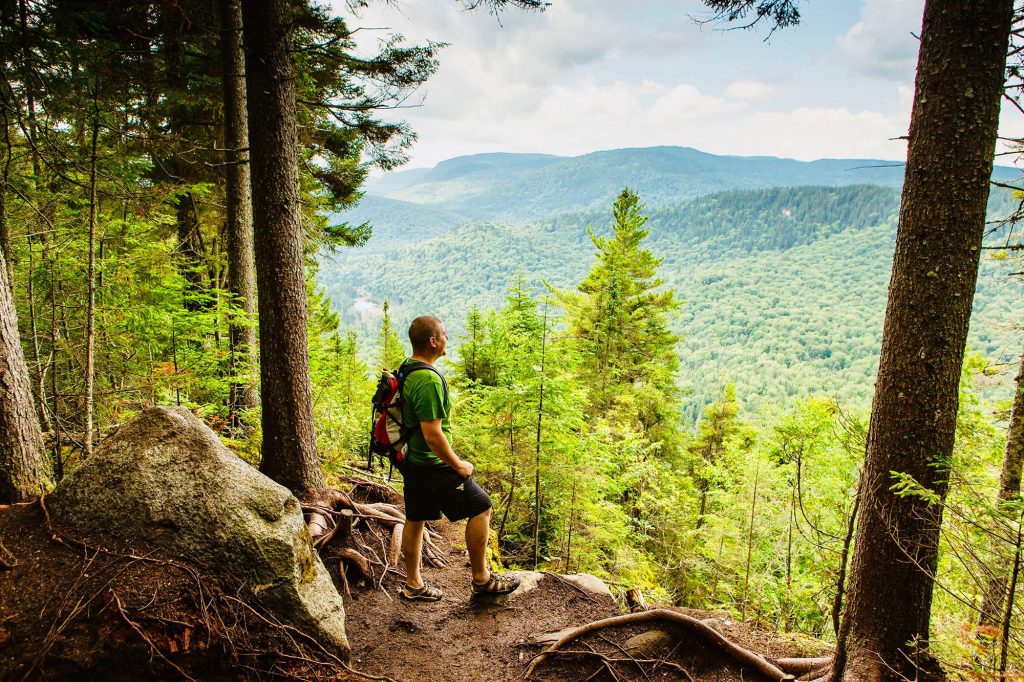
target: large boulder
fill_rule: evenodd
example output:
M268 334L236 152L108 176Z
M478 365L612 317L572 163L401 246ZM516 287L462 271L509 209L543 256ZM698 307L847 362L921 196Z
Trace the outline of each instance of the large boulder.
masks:
M209 568L216 575L227 574L250 589L262 605L281 621L298 628L343 657L348 655L343 602L312 544L297 499L285 488L269 479L224 447L214 432L186 409L151 408L138 416L104 441L93 456L64 480L47 500L56 519L93 538L112 537L129 544L154 546L167 557L183 557Z

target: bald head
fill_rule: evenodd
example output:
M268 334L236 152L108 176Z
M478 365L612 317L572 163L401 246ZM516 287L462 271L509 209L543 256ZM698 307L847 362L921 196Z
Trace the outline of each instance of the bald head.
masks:
M420 316L413 320L409 328L408 335L414 354L430 353L439 346L443 350L443 342L446 338L444 326L438 318L431 316ZM436 341L434 345L430 344L432 339Z

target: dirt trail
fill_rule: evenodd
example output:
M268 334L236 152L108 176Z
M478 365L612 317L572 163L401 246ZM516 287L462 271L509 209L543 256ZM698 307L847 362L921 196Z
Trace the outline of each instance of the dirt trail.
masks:
M448 558L447 567L423 569L425 579L445 591L444 599L435 603L408 603L398 598L402 578L389 575L381 591L363 586L352 590L352 599L346 598L347 628L352 648L352 664L358 671L402 682L486 682L522 679L529 662L542 648L524 641L532 634L550 633L622 613L612 598L590 592L554 575L543 575L533 590L512 596L503 603L483 603L471 600L469 567L461 535L464 524L437 523ZM533 680L686 680L688 674L694 682L751 682L759 679L751 670L742 670L717 649L674 626L652 623L609 629L589 636L569 648L577 651L589 649L623 661L613 663L614 676L596 655L580 653L554 657L539 668ZM725 623L721 631L733 640L766 656L800 655L793 645L722 618L722 614L679 609L683 613L702 619L716 617ZM646 657L664 659L668 664L633 664L620 647L630 636L657 629L668 634L667 643Z
M40 504L0 511L0 656L0 679L218 679L362 679L270 623L237 597L216 588L215 581L180 562L161 560L143 548L128 552L90 549L57 537L46 527ZM425 569L425 579L445 590L445 599L436 603L407 603L396 597L402 579L390 573L381 586L353 585L351 597L346 595L347 629L352 648L351 667L363 673L400 682L493 682L520 679L542 646L525 642L530 635L556 632L621 613L611 596L589 592L557 575L531 575L535 589L518 591L500 603L470 601L470 575L462 536L464 524L437 523L446 567ZM538 667L533 680L757 682L753 670L743 670L716 647L675 626L660 621L605 629L582 638ZM768 657L822 655L821 648L801 651L785 638L730 621L721 614L678 609L697 619L716 618L721 632L735 643ZM629 637L660 630L662 639L646 654L628 655L623 648ZM339 561L328 559L329 568L335 573Z

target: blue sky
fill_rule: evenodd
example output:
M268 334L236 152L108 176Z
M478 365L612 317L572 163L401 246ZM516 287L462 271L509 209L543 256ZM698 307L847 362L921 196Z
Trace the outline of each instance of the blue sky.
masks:
M349 21L354 26L389 28L414 41L446 41L439 72L410 103L420 105L391 113L408 121L420 136L406 168L430 166L453 156L493 151L532 152L573 155L609 148L663 145L690 146L716 154L781 156L807 160L840 157L903 159L906 143L892 139L904 134L908 127L923 0L809 0L801 5L802 25L766 37L766 30L723 30L694 21L708 14L701 2L687 0L554 0L544 13L509 10L497 18L480 9L469 13L451 0L396 0L376 3ZM1021 136L1024 126L1019 115L1004 106L1002 135ZM386 32L360 31L361 40L373 43Z

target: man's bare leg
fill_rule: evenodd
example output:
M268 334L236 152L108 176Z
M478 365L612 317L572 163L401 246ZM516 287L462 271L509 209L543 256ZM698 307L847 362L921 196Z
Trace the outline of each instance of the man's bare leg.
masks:
M404 555L408 586L414 589L420 588L424 584L420 573L421 563L422 543L425 521L406 521L403 528L401 544Z
M473 581L480 585L487 582L490 577L490 572L486 564L485 554L489 536L489 526L492 511L488 510L469 519L466 526L465 537L471 565Z

